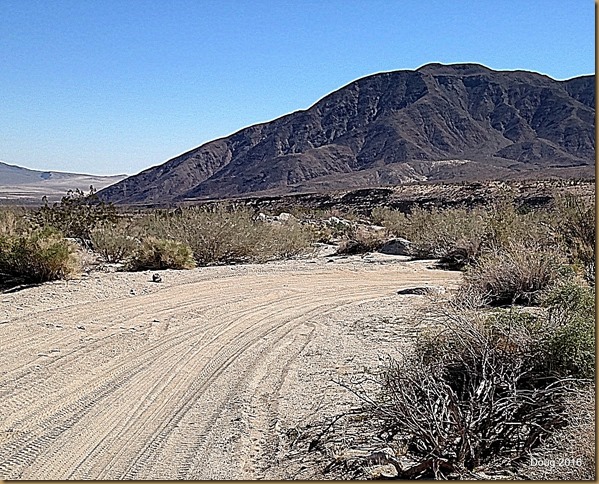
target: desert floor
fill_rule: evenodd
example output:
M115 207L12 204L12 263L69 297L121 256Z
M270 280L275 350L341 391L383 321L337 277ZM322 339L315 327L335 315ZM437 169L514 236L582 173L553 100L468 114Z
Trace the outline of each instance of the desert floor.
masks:
M75 280L49 283L0 295L0 479L271 479L295 477L293 467L285 463L284 450L287 431L325 414L335 414L349 398L348 392L334 381L371 367L415 341L410 315L427 304L427 296L398 296L398 289L416 286L455 287L461 274L430 269L430 261L409 261L405 258L372 254L364 256L326 257L264 264L201 268L190 271L162 271L162 283L152 283L152 273L92 272Z

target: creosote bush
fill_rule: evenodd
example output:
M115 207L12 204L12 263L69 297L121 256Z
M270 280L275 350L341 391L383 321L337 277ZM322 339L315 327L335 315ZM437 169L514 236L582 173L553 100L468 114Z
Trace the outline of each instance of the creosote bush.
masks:
M548 309L548 315L544 325L552 329L550 336L544 340L544 353L546 357L546 364L550 370L564 376L593 379L595 372L596 336L595 332L596 318L595 293L592 287L583 285L573 280L566 280L559 283L545 293L541 301L542 305Z
M397 236L404 237L412 242L413 255L422 258L442 258L447 256L453 251L460 250L464 251L466 261L470 261L477 256L485 236L489 215L486 211L479 209L470 210L458 208L445 210L436 208L429 210L421 208L416 208L409 214L385 208L378 208L373 211L372 216L376 223L381 223Z
M179 209L174 212L160 212L144 217L139 223L141 232L153 236L178 240L189 245L197 262L202 265L238 262L263 261L297 255L308 251L314 238L312 231L296 222L290 222L275 224L257 220L252 210L245 207L215 205L207 207L199 207Z
M69 190L61 200L50 205L45 196L43 206L32 215L32 219L39 227L52 227L63 233L66 237L77 238L85 240L89 239L92 230L101 223L109 221L115 222L117 218L116 207L99 199L94 189L91 186L88 195L81 190Z
M123 262L132 257L139 243L131 234L131 223L123 220L116 223L103 223L93 229L90 233L90 238L93 250L100 255L106 262L113 263Z
M32 230L20 235L0 235L0 274L4 274L4 278L11 277L16 278L25 282L31 282L35 283L67 278L77 271L79 264L75 246L71 242L67 241L61 233L51 228L47 228Z
M133 271L144 270L179 269L190 269L196 266L193 257L191 249L188 245L178 241L165 239L160 239L153 237L148 237L135 249L133 254L128 263L128 269Z

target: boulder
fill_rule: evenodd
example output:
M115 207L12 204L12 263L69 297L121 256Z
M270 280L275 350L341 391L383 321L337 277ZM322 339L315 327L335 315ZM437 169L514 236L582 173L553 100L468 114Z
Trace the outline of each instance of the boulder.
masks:
M402 238L395 238L386 242L379 250L379 252L384 254L391 255L400 255L405 256L410 255L410 250L411 242L406 239Z
M278 220L282 222L287 222L294 221L298 220L292 214L284 212L282 212L275 218Z

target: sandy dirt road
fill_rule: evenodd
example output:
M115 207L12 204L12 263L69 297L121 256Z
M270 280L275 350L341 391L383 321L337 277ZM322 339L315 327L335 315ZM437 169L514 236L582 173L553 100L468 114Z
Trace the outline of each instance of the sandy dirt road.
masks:
M151 283L151 273L93 273L77 281L52 283L0 295L0 479L241 479L290 477L277 467L277 434L306 417L326 392L322 382L336 372L341 373L374 360L381 349L369 340L373 332L349 323L376 317L377 311L400 315L417 302L418 296L398 297L397 289L416 285L451 286L457 282L459 274L427 269L425 262L410 262L391 257L374 260L352 257L329 263L323 259L163 272L163 283Z

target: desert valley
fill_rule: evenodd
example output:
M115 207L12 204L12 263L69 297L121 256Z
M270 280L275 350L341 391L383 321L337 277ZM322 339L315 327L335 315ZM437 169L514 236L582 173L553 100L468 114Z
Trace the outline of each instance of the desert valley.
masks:
M211 141L135 175L110 177L32 170L0 163L0 394L0 478L33 480L190 479L595 479L595 75L559 81L535 72L493 70L478 64L431 64L416 69L385 72L361 78L323 97L312 106Z

